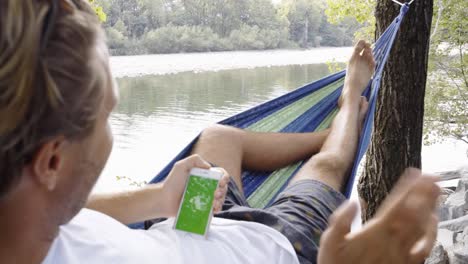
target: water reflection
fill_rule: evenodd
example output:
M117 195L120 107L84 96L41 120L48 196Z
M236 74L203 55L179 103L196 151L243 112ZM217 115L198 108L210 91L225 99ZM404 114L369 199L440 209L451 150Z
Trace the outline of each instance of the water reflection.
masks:
M237 108L257 102L264 101L316 79L328 74L328 69L326 65L321 65L292 66L248 69L198 73L189 72L157 76L147 76L131 78L122 78L118 80L121 99L116 112L130 116L136 114L144 116L161 115L173 116L174 114L189 115L199 112L216 112L222 109L222 116L225 109Z
M107 165L94 191L108 191L128 188L130 182L126 180L117 181L116 176L127 176L138 182L149 180L196 135L205 127L212 123L216 122L259 104L279 96L305 84L321 78L329 73L326 63L313 65L300 65L233 70L197 73L189 72L168 75L150 76L117 79L120 93L120 102L111 117L111 124L114 134L114 147Z

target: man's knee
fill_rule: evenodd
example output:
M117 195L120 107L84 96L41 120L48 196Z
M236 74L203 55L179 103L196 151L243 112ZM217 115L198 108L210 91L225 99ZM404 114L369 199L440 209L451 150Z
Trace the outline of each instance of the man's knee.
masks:
M199 142L206 144L220 144L218 143L227 144L225 143L234 144L239 144L241 143L243 131L239 129L232 127L223 125L215 124L204 129L200 136Z
M346 172L348 166L341 156L334 153L320 152L311 158L310 165L313 169L317 171L322 175L327 176L332 175L330 176L335 176L342 177Z

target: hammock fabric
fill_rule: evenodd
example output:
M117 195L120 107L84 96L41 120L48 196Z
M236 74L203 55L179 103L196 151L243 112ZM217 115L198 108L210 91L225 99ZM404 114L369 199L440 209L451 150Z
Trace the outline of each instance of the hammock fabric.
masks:
M318 131L328 127L338 111L337 102L342 90L346 71L341 71L310 84L239 114L224 120L218 123L252 131L263 132L275 132L296 133ZM368 148L371 136L377 94L379 90L383 69L400 26L401 22L410 7L405 3L401 8L400 13L377 41L373 51L376 63L375 73L364 94L369 99L369 108L360 140L356 157L351 174L348 179L344 193L349 198L354 185L356 172L360 161ZM244 191L250 206L258 208L263 208L273 201L276 196L286 187L289 181L306 161L302 161L272 172L256 171L244 171L242 177ZM174 163L188 156L198 137L197 137L172 160L150 183L155 183L163 181L173 167ZM142 228L143 224L139 223L130 226L134 228Z

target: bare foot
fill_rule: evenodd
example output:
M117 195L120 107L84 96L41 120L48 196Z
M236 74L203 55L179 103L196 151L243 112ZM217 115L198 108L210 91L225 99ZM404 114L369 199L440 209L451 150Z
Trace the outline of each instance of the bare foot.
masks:
M351 100L359 99L357 98L362 95L374 72L375 64L370 44L362 40L361 40L355 45L353 53L348 63L346 76L342 94L340 98L338 103L341 108L343 101L349 98Z
M359 110L359 114L358 121L360 125L359 128L359 134L361 134L364 124L365 119L367 114L369 104L366 97L362 96L361 95L361 100Z
M318 264L355 263L367 264L376 263L385 264L406 263L422 263L432 249L437 233L437 218L435 214L436 201L439 194L439 189L435 183L436 179L433 177L421 176L420 170L408 169L381 207L375 218L369 222L357 233L350 234L350 226L357 210L355 204L347 204L339 208L330 219L330 226L322 236L318 260Z

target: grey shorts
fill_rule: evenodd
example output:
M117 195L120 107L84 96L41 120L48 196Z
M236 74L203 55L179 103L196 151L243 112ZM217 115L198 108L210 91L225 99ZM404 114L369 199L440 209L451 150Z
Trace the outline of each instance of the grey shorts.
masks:
M256 222L272 227L286 236L293 246L301 263L316 263L320 237L328 225L328 219L333 212L346 200L345 196L326 185L318 181L312 180L302 180L288 186L275 200L271 205L263 209L251 208L248 204L246 199L231 178L226 199L222 211L215 216L229 219Z

